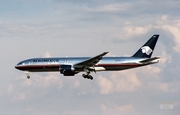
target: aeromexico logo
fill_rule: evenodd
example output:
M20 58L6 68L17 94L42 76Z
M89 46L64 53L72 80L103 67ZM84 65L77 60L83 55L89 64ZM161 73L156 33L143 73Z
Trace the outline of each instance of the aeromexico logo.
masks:
M141 48L142 52L143 53L147 53L145 54L150 55L152 51L152 49L148 46L144 46Z

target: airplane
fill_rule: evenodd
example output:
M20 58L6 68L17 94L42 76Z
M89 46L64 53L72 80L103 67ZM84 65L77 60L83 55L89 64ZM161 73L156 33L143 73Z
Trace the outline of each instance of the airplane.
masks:
M18 63L15 67L15 68L26 72L28 80L30 77L29 72L53 72L57 71L64 75L65 76L75 76L75 74L77 74L81 72L85 72L85 73L81 75L85 78L93 80L93 78L91 75L92 72L107 71L117 71L140 67L156 63L160 62L159 61L160 57L151 57L152 54L159 36L155 34L133 55L130 57L108 57L104 56L109 52L104 52L96 56L92 57L70 57L50 58L34 58L25 60Z

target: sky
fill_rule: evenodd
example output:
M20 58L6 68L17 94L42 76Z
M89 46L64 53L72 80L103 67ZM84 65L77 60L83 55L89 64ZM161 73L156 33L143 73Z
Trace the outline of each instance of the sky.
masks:
M0 84L0 113L3 115L79 115L151 115L178 115L180 112L180 71L180 17L179 13L180 9L180 1L176 0L93 0L0 0L0 56L1 70L0 75L1 79ZM160 34L158 42L154 51L153 56L161 56L160 63L129 70L113 72L105 72L91 73L95 77L92 81L84 78L79 74L73 77L66 77L58 72L42 73L30 73L31 77L28 81L25 73L14 68L17 63L25 59L36 57L91 56L95 56L105 51L109 51L108 56L131 56L154 34Z

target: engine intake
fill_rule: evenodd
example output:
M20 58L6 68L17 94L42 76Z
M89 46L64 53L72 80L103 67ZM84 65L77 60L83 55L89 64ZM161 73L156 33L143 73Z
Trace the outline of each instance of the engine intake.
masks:
M75 74L75 70L73 66L71 65L60 65L60 73L64 75L65 76L74 76Z

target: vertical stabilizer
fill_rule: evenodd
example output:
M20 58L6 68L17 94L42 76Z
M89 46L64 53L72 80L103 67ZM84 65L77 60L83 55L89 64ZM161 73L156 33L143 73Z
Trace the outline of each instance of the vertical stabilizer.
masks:
M157 41L159 37L159 35L153 35L139 50L131 57L139 57L146 58L150 58L153 52Z

